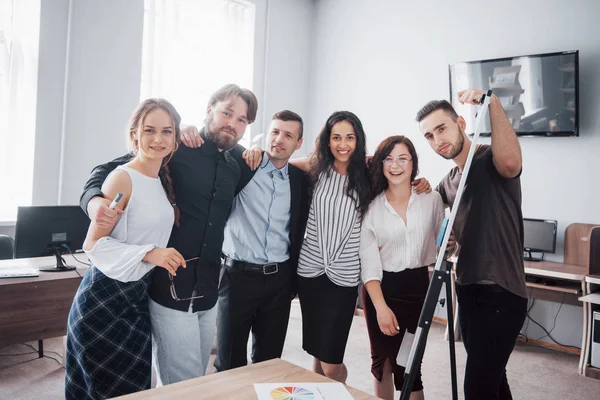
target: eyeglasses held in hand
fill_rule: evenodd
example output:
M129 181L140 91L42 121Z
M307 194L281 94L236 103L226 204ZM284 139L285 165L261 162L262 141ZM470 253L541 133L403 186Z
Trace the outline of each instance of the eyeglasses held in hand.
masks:
M170 286L170 291L172 298L176 301L182 301L191 300L204 297L203 295L199 296L194 296L186 298L179 298L176 292L174 283L174 279L173 275L169 272ZM195 257L184 261L187 262L195 260L199 259L199 257Z

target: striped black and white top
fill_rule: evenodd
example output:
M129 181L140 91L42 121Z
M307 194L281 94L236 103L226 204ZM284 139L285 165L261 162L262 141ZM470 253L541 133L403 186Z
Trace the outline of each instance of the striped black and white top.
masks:
M325 273L330 280L338 286L351 287L358 285L360 278L360 259L359 255L361 222L359 213L356 209L356 199L346 195L347 176L339 174L332 169L328 172L322 172L317 181L314 191L308 219L306 234L300 254L298 269L298 274L303 277L310 278L318 277Z

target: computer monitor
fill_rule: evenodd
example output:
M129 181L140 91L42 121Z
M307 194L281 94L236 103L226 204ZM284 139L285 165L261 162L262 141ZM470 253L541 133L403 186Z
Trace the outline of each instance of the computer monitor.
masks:
M16 258L28 258L54 255L56 259L56 265L49 268L40 268L40 270L57 271L71 270L75 268L67 265L61 255L70 252L75 252L82 249L90 221L88 217L79 206L19 206L18 210L15 234L15 248Z
M534 219L524 218L523 220L524 232L524 251L527 253L526 258L527 261L542 261L544 253L554 253L556 246L557 221L553 220ZM530 254L533 252L542 252L542 258L535 258Z

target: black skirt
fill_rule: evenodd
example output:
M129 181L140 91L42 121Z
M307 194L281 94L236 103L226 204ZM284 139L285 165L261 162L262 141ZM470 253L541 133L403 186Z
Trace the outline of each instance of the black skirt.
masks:
M405 332L415 333L418 322L429 285L429 276L427 266L398 272L390 272L384 271L381 286L383 295L387 305L394 313L400 328L400 333L394 336L388 336L382 333L378 324L376 311L367 291L363 289L365 317L370 341L372 361L371 372L378 381L382 380L385 361L390 359L396 390L401 390L404 382L405 368L396 364L396 360ZM412 391L424 390L421 378L421 366L419 365L418 374L413 384Z
M298 294L301 306L303 327L303 349L322 362L333 364L342 364L354 313L358 294L357 286L351 287L343 287L335 284L324 274L315 278L298 277Z
M126 283L109 278L92 265L87 271L75 296L68 318L66 351L65 394L66 399L104 399L149 389L151 382L151 330L148 307L148 288L150 281L151 271L140 280Z

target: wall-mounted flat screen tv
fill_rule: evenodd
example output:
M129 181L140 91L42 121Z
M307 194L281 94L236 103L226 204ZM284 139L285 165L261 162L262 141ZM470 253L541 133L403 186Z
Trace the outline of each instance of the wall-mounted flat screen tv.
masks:
M450 89L450 99L458 114L463 116L467 122L467 133L472 134L475 127L476 108L469 105L461 105L458 101L457 93L461 90L471 88L492 89L499 98L516 133L520 136L578 136L579 129L579 71L578 50L561 52L456 63L449 65ZM483 122L482 135L490 136L491 132L489 117Z

